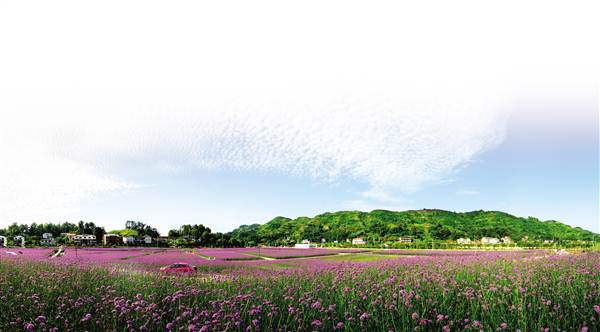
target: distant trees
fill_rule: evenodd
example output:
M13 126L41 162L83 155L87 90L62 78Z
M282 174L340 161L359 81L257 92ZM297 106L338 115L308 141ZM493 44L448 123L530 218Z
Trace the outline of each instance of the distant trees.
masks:
M131 230L136 232L138 236L151 236L152 238L156 238L160 235L156 228L153 227L142 222L130 220L126 222L126 228L127 230Z
M240 243L234 239L228 234L218 233L212 233L211 229L201 224L195 224L193 225L187 224L182 226L178 229L173 229L168 232L169 239L177 246L194 246L217 247L235 247L240 246Z

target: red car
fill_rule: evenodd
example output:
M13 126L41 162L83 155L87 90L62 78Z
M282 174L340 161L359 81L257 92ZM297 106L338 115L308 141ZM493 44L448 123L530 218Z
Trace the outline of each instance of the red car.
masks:
M167 273L192 273L196 271L196 267L191 265L187 263L175 263L164 267L160 268L160 271Z

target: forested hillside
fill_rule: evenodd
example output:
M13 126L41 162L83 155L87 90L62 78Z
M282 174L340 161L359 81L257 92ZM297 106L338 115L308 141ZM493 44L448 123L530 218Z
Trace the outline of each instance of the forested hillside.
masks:
M278 216L265 224L244 225L230 233L232 238L242 243L249 244L289 245L305 239L315 242L343 242L356 237L362 237L370 243L380 243L398 240L399 236L412 236L416 241L447 240L454 240L461 238L479 239L483 237L500 237L508 236L516 241L525 238L532 240L551 240L555 241L574 240L592 241L595 233L576 227L571 227L556 221L541 221L533 217L523 218L497 211L475 211L462 213L440 210L423 209L397 212L384 210L375 210L371 212L345 211L321 214L311 218L303 217L292 219Z

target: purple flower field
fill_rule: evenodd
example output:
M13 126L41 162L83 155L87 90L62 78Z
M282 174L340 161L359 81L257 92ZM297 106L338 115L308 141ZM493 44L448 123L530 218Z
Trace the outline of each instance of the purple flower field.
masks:
M408 255L330 252L327 256L305 257L322 249L261 248L260 252L286 257L297 251L305 253L304 257L284 259L226 260L248 252L259 251L255 248L233 249L109 249L95 248L75 250L68 248L65 256L49 259L49 249L0 249L0 331L323 331L600 331L600 252L560 255L547 251L481 252L470 251L440 252L421 251ZM175 262L186 262L199 268L191 275L164 275L159 272L160 267ZM197 252L216 258L208 259Z

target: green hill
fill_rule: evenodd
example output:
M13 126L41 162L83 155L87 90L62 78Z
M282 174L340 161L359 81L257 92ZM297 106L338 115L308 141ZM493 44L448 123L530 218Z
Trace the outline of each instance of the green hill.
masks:
M523 218L497 211L476 211L461 213L432 209L398 211L376 210L370 212L344 211L320 214L312 218L304 217L293 219L278 216L265 224L243 225L230 233L232 238L246 244L289 245L305 239L315 242L321 242L323 238L328 242L342 242L355 237L361 237L372 244L397 241L400 236L412 236L416 241L451 240L462 238L479 239L484 236L501 238L507 236L515 240L527 238L531 241L553 240L558 241L573 241L577 240L592 241L595 233L576 227L572 227L554 220L542 221L532 217Z

